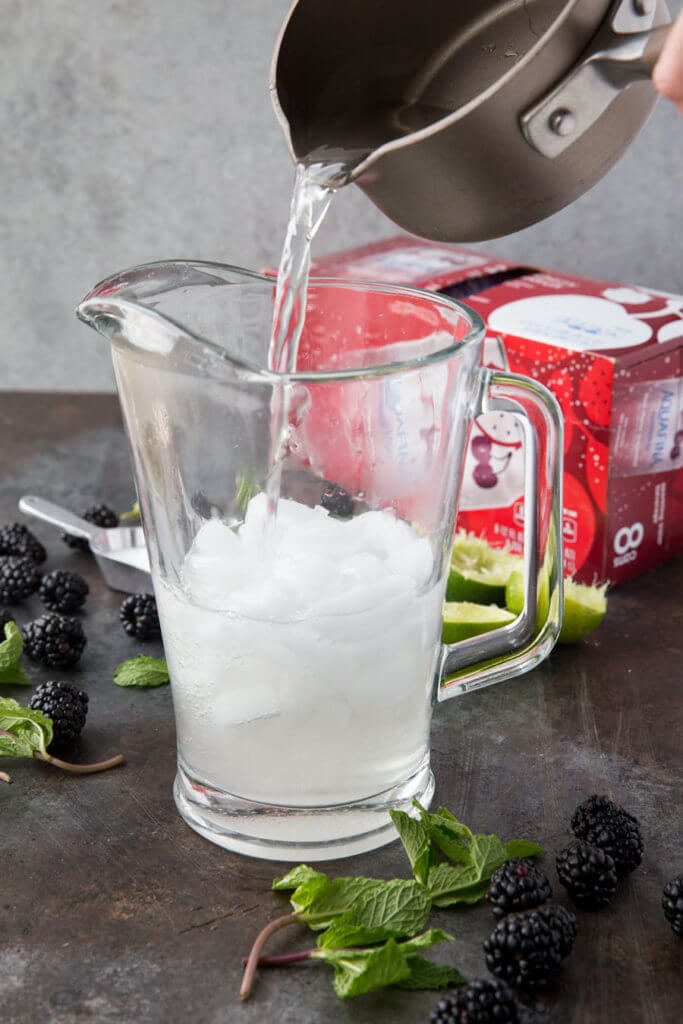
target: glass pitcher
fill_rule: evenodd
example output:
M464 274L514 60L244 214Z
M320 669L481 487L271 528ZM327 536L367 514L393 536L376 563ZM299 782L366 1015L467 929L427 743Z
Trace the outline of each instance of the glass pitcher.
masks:
M296 371L284 375L267 369L275 285L272 278L217 264L182 261L136 267L99 284L78 307L78 316L111 341L116 380L133 463L173 693L178 749L175 800L182 816L201 835L233 851L280 860L319 860L370 850L394 839L389 809L411 810L413 797L428 805L434 788L429 755L430 716L438 701L527 671L550 652L561 624L561 415L550 392L527 378L480 368L484 327L478 315L451 299L418 290L370 283L311 279ZM492 409L519 418L525 438L525 611L506 627L451 645L442 644L442 608L468 431L473 418Z

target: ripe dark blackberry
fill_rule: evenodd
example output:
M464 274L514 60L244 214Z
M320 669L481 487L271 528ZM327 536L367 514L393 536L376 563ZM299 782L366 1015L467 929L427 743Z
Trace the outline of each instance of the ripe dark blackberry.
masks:
M664 887L662 895L662 905L665 916L675 934L680 937L683 937L683 873L667 883Z
M36 564L42 564L47 557L45 548L25 525L18 523L11 523L0 528L0 555L24 557L30 558Z
M552 891L547 876L536 867L530 858L515 858L507 861L493 873L489 890L486 897L491 906L493 914L497 917L501 917L511 912L528 910L540 905L552 898Z
M49 610L64 613L71 613L82 607L89 592L89 586L83 577L75 573L62 570L56 570L42 577L39 593L42 601Z
M119 520L118 515L110 508L106 505L101 503L92 505L81 514L83 518L101 528L108 528L117 527ZM63 533L62 538L67 545L72 548L85 551L89 551L89 543L87 539L71 535L67 533Z
M47 613L30 622L23 627L23 632L26 651L32 659L52 667L58 667L74 665L79 661L87 641L80 622L75 618L59 614Z
M487 967L495 975L515 988L530 990L545 986L559 973L563 960L570 950L573 942L570 912L549 904L529 911L513 913L503 917L484 944Z
M53 738L49 750L66 748L78 738L86 720L89 699L86 693L65 682L59 681L48 681L39 685L32 697L29 706L40 711L52 720L53 728Z
M15 604L34 593L40 586L41 576L34 562L28 557L11 557L0 557L0 602L7 604Z
M474 980L465 987L458 990L451 995L443 998L438 1002L430 1017L431 1024L518 1024L519 1019L517 1006L514 997L506 985L497 980Z
M160 637L160 626L156 602L153 595L145 594L133 594L124 599L120 607L120 618L126 633L142 642L147 642Z
M608 905L617 888L617 873L613 859L604 851L585 842L580 842L567 848L558 855L556 862L559 881L568 891L570 897L577 906L588 908L595 908Z
M323 490L321 498L321 506L329 511L332 515L340 517L348 517L352 515L354 506L353 498L349 492L336 484L326 484Z
M578 838L606 852L613 860L619 877L632 872L642 861L643 843L640 825L635 817L605 796L594 794L576 808L571 820L571 826L574 833Z

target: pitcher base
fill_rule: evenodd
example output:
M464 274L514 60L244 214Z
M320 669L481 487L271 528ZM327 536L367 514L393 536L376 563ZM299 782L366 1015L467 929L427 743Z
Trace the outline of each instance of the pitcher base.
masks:
M427 807L434 793L434 778L426 757L416 771L399 785L361 801L340 805L312 807L291 807L248 801L229 793L214 789L193 778L184 766L179 764L174 786L174 796L177 808L188 825L205 838L224 848L245 855L278 861L322 861L364 853L388 844L399 837L388 813L392 809L410 812L415 798Z

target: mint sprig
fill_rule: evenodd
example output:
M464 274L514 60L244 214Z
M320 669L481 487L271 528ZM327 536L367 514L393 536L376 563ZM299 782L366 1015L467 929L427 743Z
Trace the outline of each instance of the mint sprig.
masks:
M334 968L333 988L339 997L347 998L390 985L407 989L437 989L466 983L456 968L431 962L418 952L453 938L438 928L422 931L433 907L449 907L479 903L488 891L492 873L509 858L535 856L543 851L539 845L523 838L505 843L495 834L474 833L443 806L432 814L414 800L415 816L399 810L390 812L414 873L414 880L395 879L387 881L356 876L333 879L305 864L299 865L271 883L274 891L289 892L293 912L271 923L259 935L247 959L241 990L242 999L249 996L257 966L283 966L309 959L322 960ZM260 956L266 940L278 929L294 923L305 924L318 934L317 948L276 956Z
M0 684L30 686L31 682L20 662L24 646L23 637L15 622L9 620L4 627L4 634L5 638L0 644Z
M140 655L122 662L118 665L114 673L113 680L120 687L133 687L154 688L168 683L170 679L167 665L165 660L156 658L146 655Z
M0 757L17 758L33 757L73 774L90 774L106 770L123 763L123 757L118 755L105 761L83 765L75 765L55 757L47 751L53 737L53 725L51 719L38 710L25 707L10 698L0 698ZM12 780L8 773L3 771L0 775L0 780L8 783Z

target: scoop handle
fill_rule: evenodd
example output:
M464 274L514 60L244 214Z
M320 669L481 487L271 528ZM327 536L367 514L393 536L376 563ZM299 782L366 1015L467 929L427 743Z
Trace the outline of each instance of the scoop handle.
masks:
M100 531L100 527L62 507L48 500L32 495L25 495L20 498L18 505L21 511L61 529L72 535L90 540L92 536Z

